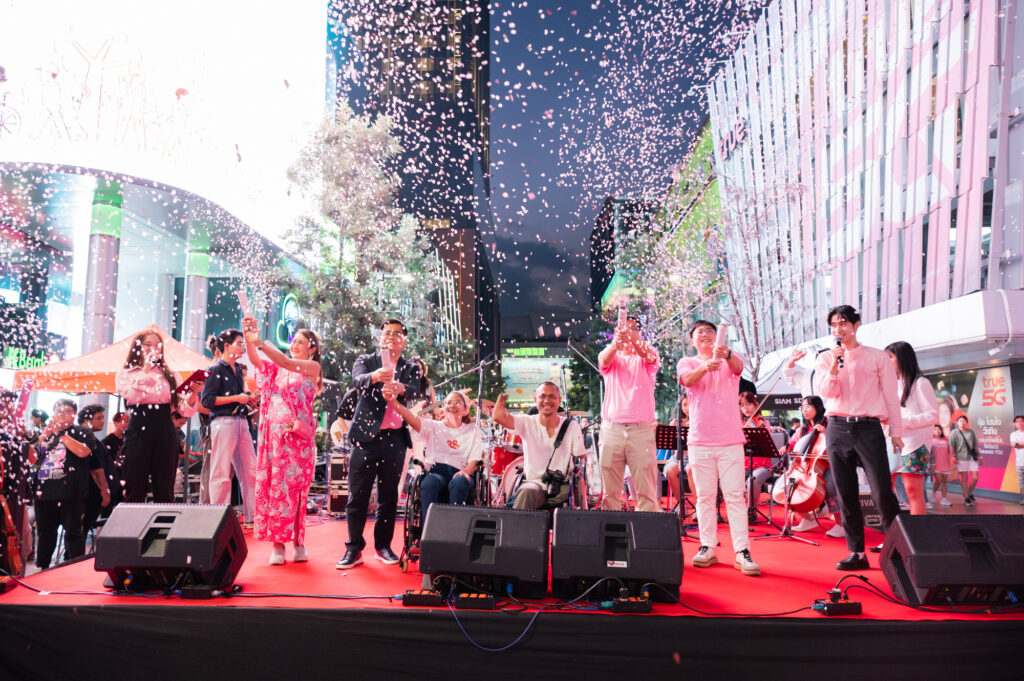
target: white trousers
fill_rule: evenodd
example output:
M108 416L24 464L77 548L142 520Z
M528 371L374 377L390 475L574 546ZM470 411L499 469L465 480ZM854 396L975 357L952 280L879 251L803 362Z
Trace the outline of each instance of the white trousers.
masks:
M725 502L734 551L739 552L749 548L747 507L744 501L744 447L740 444L721 446L706 446L690 444L688 450L693 482L697 496L696 509L701 545L713 548L717 545L717 514L716 510L717 490L720 483Z

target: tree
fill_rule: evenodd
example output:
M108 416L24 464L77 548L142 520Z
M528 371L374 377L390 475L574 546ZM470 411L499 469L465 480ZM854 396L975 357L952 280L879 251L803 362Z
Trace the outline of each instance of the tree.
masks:
M314 205L314 211L289 232L288 238L306 270L298 275L285 273L309 317L308 324L322 336L325 377L339 379L348 374L356 356L374 348L376 331L382 321L391 317L402 318L410 333L406 356L418 355L433 364L444 350L433 343L432 306L429 295L438 285L427 255L432 248L427 240L417 234L417 221L412 216L402 216L395 203L400 180L391 167L401 151L390 120L383 115L373 120L355 114L346 106L340 104L334 121L325 121L311 138L288 173L290 181Z

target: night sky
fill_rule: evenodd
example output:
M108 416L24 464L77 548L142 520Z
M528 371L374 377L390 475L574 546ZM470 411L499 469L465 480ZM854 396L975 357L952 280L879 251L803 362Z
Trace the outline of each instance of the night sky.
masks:
M524 329L511 318L543 309L584 322L589 316L589 238L599 207L608 195L662 196L707 112L703 88L739 37L742 27L754 18L765 2L699 1L692 2L605 0L559 4L524 1L491 3L492 200L498 252L492 260L502 291L503 337Z

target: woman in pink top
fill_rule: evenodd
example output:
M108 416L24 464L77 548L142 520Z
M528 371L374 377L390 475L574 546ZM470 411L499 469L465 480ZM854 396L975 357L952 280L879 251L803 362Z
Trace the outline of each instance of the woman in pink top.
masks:
M949 472L956 470L956 460L952 453L942 425L936 423L933 427L933 435L931 443L931 452L934 468L933 496L941 506L951 506L952 502L947 499L947 485Z
M243 320L248 358L257 371L256 377L261 396L256 478L254 539L274 542L268 563L279 566L285 562L285 543L293 541L293 561L307 562L308 555L304 545L304 526L306 501L314 470L316 453L313 402L322 389L319 337L309 329L297 329L290 347L290 357L259 339L258 324L255 318L246 316ZM256 352L260 349L270 361L266 361Z
M161 338L154 331L143 331L133 339L124 367L117 372L115 379L116 392L126 401L129 415L122 451L124 463L125 503L143 503L146 499L148 481L152 480L153 502L158 503L171 503L174 499L174 482L178 459L178 440L172 420L172 409L187 417L194 413L197 395L190 391L186 400L176 393L177 378L165 363Z

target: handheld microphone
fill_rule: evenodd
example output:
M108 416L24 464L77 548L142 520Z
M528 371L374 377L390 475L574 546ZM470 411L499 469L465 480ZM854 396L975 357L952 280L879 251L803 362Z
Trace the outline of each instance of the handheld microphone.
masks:
M844 365L844 359L841 355L838 359L838 367L843 369ZM840 337L836 336L834 338L837 347L842 346L842 341Z

